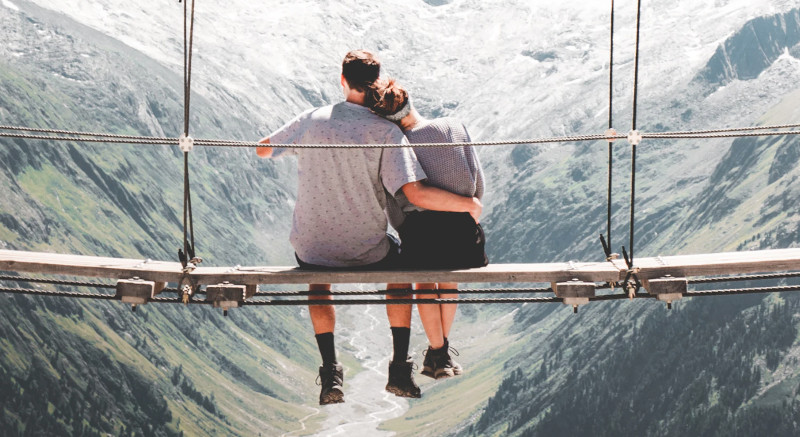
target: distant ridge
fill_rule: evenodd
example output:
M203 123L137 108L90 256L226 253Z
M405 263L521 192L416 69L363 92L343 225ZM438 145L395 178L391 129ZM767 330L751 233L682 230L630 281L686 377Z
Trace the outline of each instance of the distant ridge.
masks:
M737 32L722 43L703 69L697 74L694 81L708 86L707 95L724 86L736 79L745 80L754 79L789 49L795 48L800 42L800 9L795 8L787 13L755 18L749 21ZM797 50L789 50L793 55L797 57Z

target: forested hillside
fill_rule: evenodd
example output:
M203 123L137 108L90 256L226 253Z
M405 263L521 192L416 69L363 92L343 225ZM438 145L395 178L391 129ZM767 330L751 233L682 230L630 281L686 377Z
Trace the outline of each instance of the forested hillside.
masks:
M800 297L788 293L780 295L731 296L690 299L669 312L653 301L592 305L574 317L550 308L523 307L515 316L516 332L529 332L527 351L506 363L506 377L471 430L471 435L547 436L610 435L797 435L800 398L799 336ZM794 136L706 140L644 141L641 146L637 200L636 244L639 256L797 247L799 241L797 152L800 139ZM520 172L509 197L513 202L497 210L489 227L500 240L505 232L525 232L529 239L509 241L508 250L540 261L575 251L588 258L603 256L589 229L603 229L602 175L581 172L582 165L602 159L602 151L586 148L561 162L561 176L544 170ZM789 13L754 19L725 41L700 75L675 92L688 97L676 107L661 112L671 124L648 124L652 130L680 130L694 127L700 116L690 110L720 102L718 93L731 92L730 97L759 82L780 80L799 65L790 53L797 50L797 9ZM777 81L771 106L736 125L776 125L799 122L796 84ZM541 226L526 227L520 215L511 205L532 205L533 210L544 211L558 201L554 220L543 220ZM626 207L615 206L615 249L628 244ZM729 87L710 97L693 91L720 86L723 62ZM537 156L517 153L517 167L529 166ZM614 156L623 168L631 163L620 152ZM699 155L707 157L705 169L695 164ZM569 235L575 229L585 230L577 241ZM735 288L745 284L724 284L721 288ZM683 110L682 120L670 116ZM763 287L776 282L749 283Z

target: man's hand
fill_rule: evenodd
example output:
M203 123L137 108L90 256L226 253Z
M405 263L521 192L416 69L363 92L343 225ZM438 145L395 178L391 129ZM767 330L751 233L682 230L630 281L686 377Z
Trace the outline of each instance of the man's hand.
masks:
M273 148L271 147L257 147L256 150L257 155L262 158L269 158L271 157L273 152ZM265 137L258 142L261 144L270 144L270 140L269 137Z
M482 202L476 197L472 197L472 208L468 211L469 213L475 221L476 224L479 223L479 218L482 213L482 207L483 209Z
M419 207L430 210L452 212L466 212L470 214L477 223L482 212L482 203L478 198L461 196L435 187L429 186L419 181L404 184L402 187L403 192L411 203Z

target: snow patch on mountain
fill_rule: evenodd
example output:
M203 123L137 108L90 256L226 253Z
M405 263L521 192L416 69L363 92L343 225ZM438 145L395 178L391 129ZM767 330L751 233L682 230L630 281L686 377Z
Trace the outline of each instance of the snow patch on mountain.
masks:
M19 7L15 5L15 4L8 0L2 0L2 2L1 2L4 7L17 11L19 11Z

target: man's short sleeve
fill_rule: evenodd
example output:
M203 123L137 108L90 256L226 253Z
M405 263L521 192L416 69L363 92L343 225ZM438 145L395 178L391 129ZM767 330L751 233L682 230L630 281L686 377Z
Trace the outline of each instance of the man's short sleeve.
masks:
M302 113L269 135L270 143L275 145L286 144L297 144L301 143L302 136L306 131L305 120L309 119L311 114L315 110L313 108ZM289 148L277 146L273 146L273 157L284 155L296 154L298 149L294 148Z
M389 193L394 196L405 184L426 179L427 177L412 148L408 147L385 148L382 154L381 161L381 179L383 184ZM387 144L408 144L408 140L400 133L399 137L392 138Z

